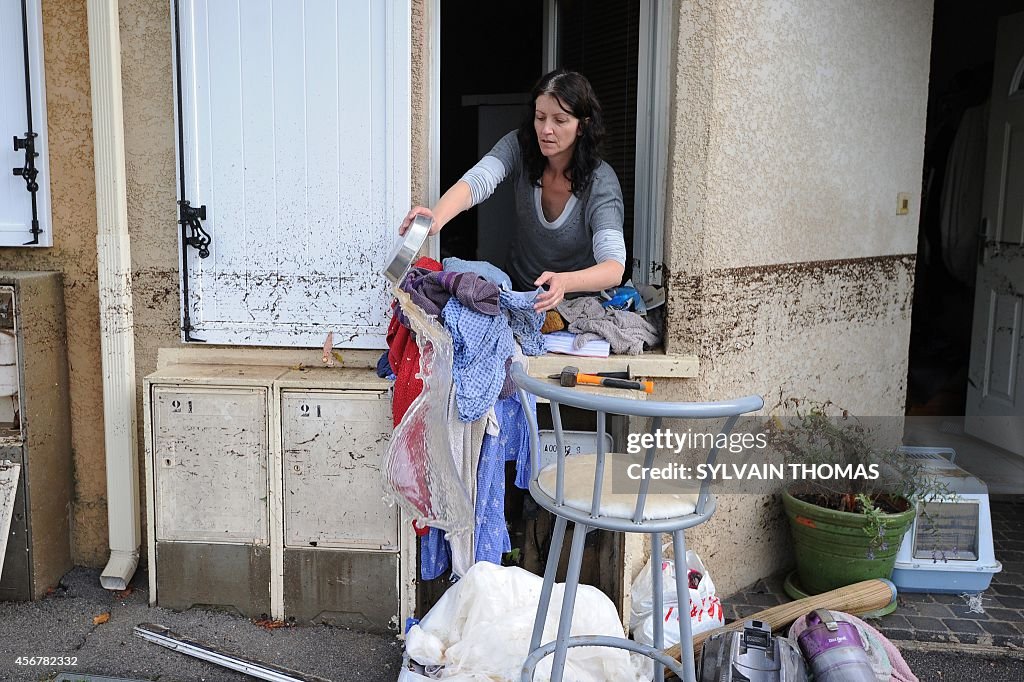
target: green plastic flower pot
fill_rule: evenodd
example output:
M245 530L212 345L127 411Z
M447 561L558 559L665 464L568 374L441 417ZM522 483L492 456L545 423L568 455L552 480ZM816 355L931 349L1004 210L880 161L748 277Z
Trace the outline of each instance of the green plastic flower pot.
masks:
M865 580L879 578L889 579L893 571L896 557L904 536L914 520L915 512L913 507L897 514L884 514L883 526L885 530L881 547L871 548L871 539L864 530L866 520L863 514L828 509L798 499L785 490L783 494L783 502L793 537L797 570L802 588L810 594L816 594Z

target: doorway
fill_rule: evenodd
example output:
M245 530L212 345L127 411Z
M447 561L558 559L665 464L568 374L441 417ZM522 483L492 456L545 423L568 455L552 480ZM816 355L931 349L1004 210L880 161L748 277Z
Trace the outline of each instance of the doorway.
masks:
M606 129L602 158L614 168L623 191L627 269L624 279L629 279L633 252L633 232L641 0L521 0L492 3L443 0L439 16L439 191L442 195L503 136L533 114L530 90L550 64L578 71L588 77L602 106ZM515 229L511 183L506 182L485 202L451 220L440 234L440 256L485 261L503 268ZM513 461L506 469L506 518L513 550L503 560L537 572L544 569L552 526L550 516L533 504L527 492L512 485L516 475ZM598 585L618 603L628 586L621 583L619 538L597 530L587 536L582 583ZM431 581L418 580L418 613L426 612L449 585L449 580L444 576ZM594 431L596 424L567 409L562 412L566 428ZM550 428L549 417L542 408L540 426ZM567 557L569 541L563 546Z
M505 134L516 128L527 111L530 90L542 73L545 0L522 0L490 3L471 0L444 0L440 5L440 193L453 185ZM504 249L494 242L506 243L514 226L511 217L512 198L509 183L503 183L488 201L454 218L441 233L440 246L442 258L454 256L470 260L488 260L498 267L504 267Z
M990 120L993 95L993 81L1001 78L995 68L1001 57L997 53L997 30L1001 19L1024 11L1022 0L1003 0L974 7L950 0L935 1L922 194L922 204L909 357L907 408L909 444L945 445L971 454L958 460L988 483L993 492L1024 492L1024 457L985 442L993 439L972 437L970 416L978 409L968 401L976 401L979 388L978 357L984 357L986 340L975 317L984 311L977 304L979 262L984 268L992 254L992 242L979 239L984 215L993 211L985 202L986 170L990 163ZM1020 333L1002 324L999 332L1007 337L998 349L1012 362L1012 345Z
M498 3L445 0L440 11L440 192L445 192L505 134L516 128L531 111L530 91L548 64L578 71L589 79L602 106L606 132L601 156L617 174L624 199L624 235L627 251L625 281L630 278L633 259L634 210L637 134L637 103L641 0L528 0ZM440 256L484 260L502 268L515 230L513 200L508 183L503 183L489 200L452 220L441 233Z

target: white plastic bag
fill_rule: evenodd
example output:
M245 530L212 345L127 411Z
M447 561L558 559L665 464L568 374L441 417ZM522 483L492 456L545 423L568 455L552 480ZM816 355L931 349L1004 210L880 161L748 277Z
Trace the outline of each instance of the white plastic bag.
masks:
M710 575L699 556L691 550L686 550L686 571L695 570L701 575L697 588L689 588L689 614L693 636L724 626L724 612ZM631 589L631 609L630 628L636 641L653 646L653 601L652 568L650 560L637 577ZM666 647L679 642L678 618L681 612L675 583L676 569L673 559L663 559L661 567L664 599L661 616Z
M420 370L418 376L423 382L423 389L407 410L403 418L394 431L381 465L386 498L395 500L423 527L429 525L455 535L472 532L474 521L474 507L453 460L451 434L448 425L448 398L452 385L452 341L447 331L413 302L407 293L395 287L393 292L416 335L416 342L420 352Z
M467 571L466 575L446 592L419 624L413 626L406 635L406 651L412 659L427 669L428 677L453 682L519 682L522 665L527 656L543 578L517 567L502 567L486 562L478 562ZM601 647L577 647L569 649L563 678L565 682L631 682L639 679L627 651ZM612 601L595 587L579 584L570 634L623 637L622 625ZM542 639L545 643L556 638L563 584L555 584ZM548 655L538 664L534 680L538 682L549 681L552 657Z

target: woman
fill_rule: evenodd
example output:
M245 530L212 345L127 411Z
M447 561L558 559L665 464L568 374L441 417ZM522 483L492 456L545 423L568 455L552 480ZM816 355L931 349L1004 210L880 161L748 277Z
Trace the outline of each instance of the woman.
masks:
M587 79L579 73L557 70L543 76L532 91L533 110L518 130L508 133L431 208L413 207L399 228L402 235L417 213L432 218L431 234L436 234L452 218L489 197L499 183L510 177L513 182L518 228L506 268L516 290L528 290L542 285L546 290L537 296L534 307L539 313L554 309L569 293L598 291L619 285L623 276L626 254L623 233L623 204L619 183L613 169L598 157L598 147L604 132L599 104Z

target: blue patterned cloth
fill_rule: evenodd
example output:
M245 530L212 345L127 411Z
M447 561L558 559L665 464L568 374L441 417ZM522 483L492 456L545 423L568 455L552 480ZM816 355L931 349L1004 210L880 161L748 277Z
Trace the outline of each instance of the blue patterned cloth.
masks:
M545 320L545 314L536 312L533 307L536 297L544 290L539 288L531 292L500 291L500 305L503 312L508 316L511 328L516 339L521 345L523 353L528 356L535 356L544 354L546 350L545 342L541 330Z
M490 316L468 309L454 297L445 306L442 314L445 327L451 335L453 342L453 375L460 421L473 422L485 414L495 403L506 379L506 367L514 348L513 334L505 315Z
M515 483L520 488L528 488L530 468L529 431L525 415L517 393L495 404L496 418L500 428L498 436L485 435L478 469L475 514L475 560L500 564L502 554L512 550L505 517L505 462L516 461L517 474ZM531 398L530 410L535 409Z
M516 486L524 490L529 487L530 465L529 431L525 413L517 393L495 404L496 420L499 426L499 435L485 434L481 450L478 469L475 514L475 561L488 561L500 565L502 555L512 549L504 512L505 492L505 462L516 461ZM450 550L443 531L432 527L428 534L420 538L420 575L423 580L432 580L446 573L451 565ZM530 395L530 410L535 411L535 399Z
M443 530L431 527L428 533L420 537L420 575L422 580L433 580L447 572L451 565L450 549Z
M494 283L502 290L511 290L512 286L510 278L505 272L487 261L471 261L465 260L455 257L449 257L442 261L444 270L460 272L471 272L477 274Z
M377 377L394 380L396 377L389 363L388 351L384 351L377 363L376 371Z

